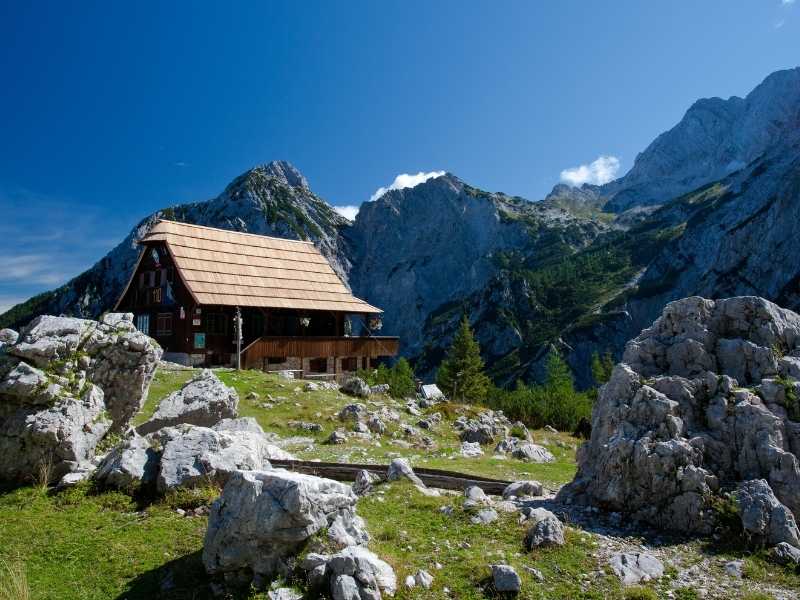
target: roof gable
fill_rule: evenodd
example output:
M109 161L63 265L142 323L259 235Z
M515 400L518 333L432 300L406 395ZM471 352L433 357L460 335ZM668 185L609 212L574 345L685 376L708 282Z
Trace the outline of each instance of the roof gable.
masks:
M330 310L357 313L377 313L381 310L352 295L325 258L311 242L289 240L164 220L159 220L140 243L159 242L165 243L186 286L198 303L208 305L251 306L270 308L290 308L310 310Z

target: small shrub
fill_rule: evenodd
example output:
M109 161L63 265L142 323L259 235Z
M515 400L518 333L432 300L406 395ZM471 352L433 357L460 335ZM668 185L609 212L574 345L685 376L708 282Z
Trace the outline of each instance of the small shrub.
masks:
M510 432L510 436L520 438L525 440L526 434L525 429L516 424L511 427Z
M686 587L675 589L674 594L674 600L697 600L699 597L698 592L692 588Z
M750 591L752 592L747 592L741 596L741 600L774 600L774 596L770 594L762 592L754 591Z
M165 495L162 502L171 508L175 509L179 508L184 510L188 510L210 505L216 498L220 496L221 491L219 487L209 482L197 487L191 488L179 488L168 491Z
M653 589L642 586L634 586L626 589L624 593L624 600L658 600L658 595Z
M96 453L101 454L108 452L122 442L122 436L117 432L108 433L96 446Z
M8 561L0 558L0 600L28 600L31 596L26 573L23 563L20 561Z
M39 461L34 477L34 482L35 486L42 491L46 491L53 479L53 468L52 455L48 454Z
M742 530L741 519L735 499L730 495L723 495L719 496L712 496L708 502L711 509L723 540L729 544L739 544L742 540Z

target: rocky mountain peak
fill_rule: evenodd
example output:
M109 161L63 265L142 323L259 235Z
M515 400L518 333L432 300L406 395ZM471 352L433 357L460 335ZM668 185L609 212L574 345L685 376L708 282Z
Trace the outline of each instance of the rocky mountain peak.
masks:
M255 167L252 171L258 172L266 176L276 178L286 185L295 188L310 189L308 182L299 170L287 161L281 160L277 160Z
M711 182L718 180L742 168L769 150L798 140L800 128L800 67L773 73L743 99L735 96L727 99L715 98L701 99L694 103L675 127L657 137L636 159L633 167L625 176L600 188L600 194L610 199L607 206L610 210L620 212L635 206L659 204Z

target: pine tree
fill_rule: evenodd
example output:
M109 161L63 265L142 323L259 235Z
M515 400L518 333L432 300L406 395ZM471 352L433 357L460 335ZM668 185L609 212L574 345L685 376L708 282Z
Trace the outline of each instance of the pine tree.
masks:
M404 358L400 358L393 368L390 379L390 392L393 397L402 398L413 396L415 391L414 373L408 361Z
M591 371L595 385L600 386L609 380L614 366L614 362L611 353L607 351L601 358L598 352L596 351L592 354L591 367Z
M446 357L442 362L437 373L437 384L445 395L455 401L480 402L484 400L490 385L489 379L484 372L484 364L481 358L479 344L475 339L468 320L465 314Z

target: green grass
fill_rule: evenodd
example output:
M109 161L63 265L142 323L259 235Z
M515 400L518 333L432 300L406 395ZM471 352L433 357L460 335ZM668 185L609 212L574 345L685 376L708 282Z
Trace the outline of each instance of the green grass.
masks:
M138 504L128 496L117 492L98 493L85 484L73 490L51 495L39 486L0 492L0 565L7 569L0 585L0 600L10 582L25 580L32 599L211 599L211 594L200 558L207 521L205 517L180 517L174 508L190 509L210 503L219 491L211 487L173 492L151 504ZM490 583L490 564L503 562L515 567L523 582L522 599L664 599L677 570L670 566L662 581L624 590L603 563L598 563L596 537L568 527L565 547L526 551L523 544L526 526L517 522L516 515L501 512L499 521L487 526L472 524L462 507L461 494L427 497L405 483L378 486L376 493L359 501L358 509L372 536L371 549L395 567L400 586L397 599L474 599L494 597ZM387 464L393 455L409 456L411 464L507 479L533 478L553 487L570 480L575 472L575 439L566 434L532 431L535 441L546 445L557 458L555 463L541 465L491 457L491 447L485 448L487 455L473 460L455 455L461 444L450 423L462 413L472 417L481 408L448 404L427 410L443 414L443 424L425 433L436 443L433 450L400 447L391 441L398 424L387 423L389 430L378 445L352 439L340 447L321 444L333 429L342 426L336 417L342 406L355 400L334 391L303 392L303 382L284 381L260 372L218 370L217 375L240 394L240 414L256 418L265 430L283 438L310 437L314 444L298 443L288 448L302 458ZM769 562L766 552L749 553L732 547L716 547L706 540L685 544L686 564L694 564L712 554L722 561L741 557L745 562L745 588L767 584L800 590L800 574ZM143 422L155 409L160 399L183 385L193 374L186 371L159 371L137 422ZM404 578L422 568L434 575L433 589L407 591L402 585ZM323 432L299 432L286 425L291 419L320 422ZM387 397L369 399L394 408L405 421L415 424L418 418L405 413L402 405ZM674 599L692 600L698 596L691 589L674 590ZM546 580L538 583L524 567L540 569ZM725 578L721 565L712 567L713 575ZM450 516L438 511L444 504L454 507ZM245 591L238 598L266 598ZM271 396L272 408L262 406ZM254 391L259 398L247 398Z
M144 599L157 597L163 580L171 573L175 586L171 598L208 598L205 577L200 558L206 523L205 519L180 517L166 505L154 505L139 513L130 498L120 493L88 495L86 486L51 497L37 488L26 487L0 495L0 560L21 562L24 566L32 598L60 600L67 598L78 600L118 598Z
M484 598L490 595L491 563L511 564L522 578L522 593L517 597L527 599L622 598L620 585L616 577L606 576L589 584L582 582L581 575L596 569L592 554L595 549L590 537L572 529L567 529L566 546L527 552L523 544L526 527L518 523L515 515L500 513L500 520L490 525L472 525L467 514L461 507L462 497L429 497L423 495L410 485L396 483L385 487L385 494L377 494L361 500L357 511L364 517L373 536L371 548L394 567L400 582L420 569L428 570L435 578L431 591L400 589L397 598L447 598L444 588L449 588L452 597L466 600ZM545 583L537 582L524 566L539 568L545 578ZM440 513L439 507L450 504L453 508L451 516ZM442 565L441 571L434 568L437 562Z

